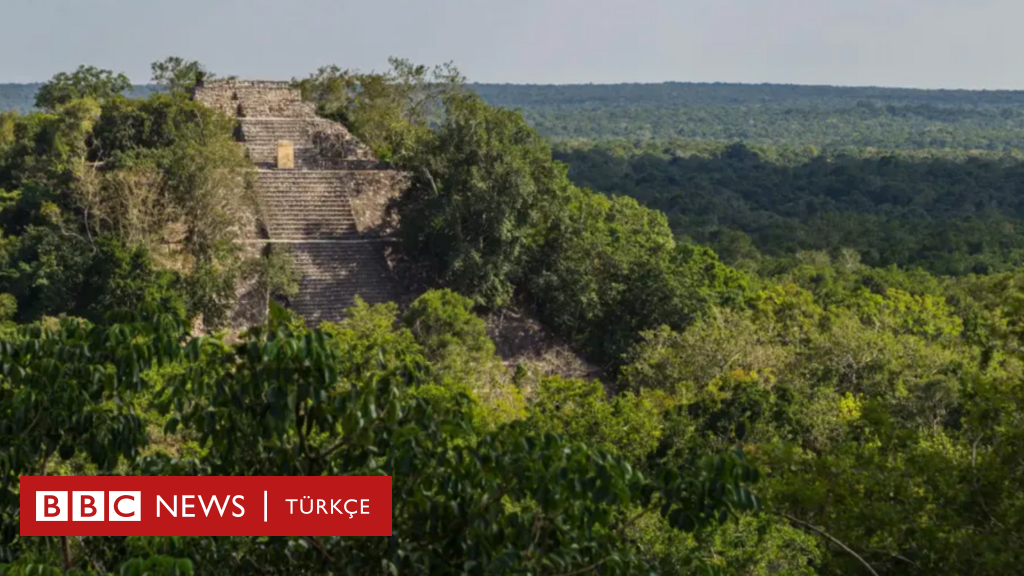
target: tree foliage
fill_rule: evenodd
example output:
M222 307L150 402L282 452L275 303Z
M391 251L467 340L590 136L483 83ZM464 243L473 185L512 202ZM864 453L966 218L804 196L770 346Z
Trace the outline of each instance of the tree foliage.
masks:
M662 517L675 528L689 530L720 522L757 504L746 486L757 478L740 451L705 460L697 469L682 474L670 467L647 475L602 449L536 430L522 421L503 424L493 430L478 428L472 417L474 401L464 395L439 403L415 391L431 383L432 364L402 337L379 340L380 346L349 347L322 332L297 329L284 311L275 307L268 325L253 328L234 346L209 337L190 338L179 320L164 314L104 327L70 319L55 326L25 326L0 348L0 393L2 462L3 554L22 568L33 558L47 558L46 540L17 538L17 474L83 469L97 473L152 474L391 475L395 479L392 538L221 538L149 539L143 552L134 540L93 538L80 540L66 566L92 572L95 565L133 568L139 563L187 562L208 574L256 570L267 573L325 572L479 573L550 570L569 572L598 564L604 573L631 574L642 565L642 553L621 536L637 510ZM153 412L166 442L153 445L153 425L140 416ZM388 332L396 329L357 322L344 330ZM380 363L381 354L405 361ZM195 442L199 450L184 450L184 441ZM60 404L47 398L56 391Z
M390 68L382 73L367 73L343 69L334 65L322 67L308 78L292 81L306 99L314 102L320 115L343 122L383 160L401 163L407 155L415 152L421 139L429 135L429 126L442 115L442 99L461 90L464 79L453 65L447 64L430 68L393 56L389 61Z
M954 275L1008 271L1024 263L1024 238L1020 233L1023 213L1019 199L1022 165L1019 153L992 154L937 151L922 153L847 150L837 154L773 146L719 145L674 141L635 146L620 141L559 148L555 156L571 166L570 178L579 185L633 197L645 205L665 212L676 235L712 247L729 262L772 267L774 259L792 257L797 251L824 250L837 255L843 248L855 250L865 263L875 266L921 267L936 274Z
M590 357L613 370L641 332L667 322L681 329L714 303L739 303L746 292L744 277L720 265L712 252L677 247L662 215L624 199L611 199L574 187L566 177L567 167L552 160L550 146L516 112L492 107L460 84L458 72L435 73L434 81L424 85L426 69L398 60L392 72L373 76L374 88L356 94L389 103L385 106L351 104L353 87L342 80L362 77L323 71L300 83L305 94L323 109L338 106L351 129L369 141L403 141L403 153L393 156L396 166L409 172L411 185L392 207L399 219L406 273L422 282L447 286L472 298L477 305L494 308L521 302L531 307L563 337L584 349ZM438 108L432 115L422 114L426 102Z
M233 137L234 121L181 96L158 94L146 99L126 99L112 89L88 88L50 113L3 117L0 133L9 134L0 148L0 189L18 191L1 205L0 223L7 235L0 264L0 286L19 300L19 317L24 320L67 313L98 319L113 305L131 307L132 301L104 296L112 254L132 254L138 270L162 269L160 275L134 274L136 286L120 286L116 291L141 298L151 291L150 282L181 294L192 316L202 316L210 327L222 323L234 302L236 281L243 270L237 241L252 224L255 212L250 185L251 164ZM86 81L61 79L76 86Z
M397 207L402 224L401 231L410 259L420 265L432 268L442 282L473 296L482 305L501 306L509 303L528 263L535 254L537 246L536 230L548 220L544 204L555 210L569 189L564 168L551 162L549 146L514 113L490 107L473 95L459 94L445 98L445 118L407 165L413 169L414 184Z
M912 150L940 149L1011 150L1024 148L1021 132L1024 122L1021 106L1024 97L1020 91L924 90L872 87L801 86L797 85L666 82L659 84L575 85L533 85L479 84L471 87L490 104L521 111L527 121L548 139L567 141L615 139L655 142L678 138L713 143L741 141L761 145L813 146L824 150L849 147Z
M151 65L152 75L151 79L153 83L172 93L188 94L195 85L206 80L213 80L217 76L211 72L200 62L187 60L177 56L170 56L161 61L155 62Z
M959 280L931 277L927 272L867 267L855 248L872 241L899 250L901 244L861 226L875 205L881 218L944 217L978 199L955 190L942 197L916 189L926 178L964 174L986 182L1000 163L968 159L962 168L920 170L900 157L821 155L815 150L768 150L772 160L745 146L696 145L697 154L615 156L569 150L560 155L573 165L572 178L614 192L608 181L628 183L627 193L657 206L638 192L649 186L688 187L671 200L691 217L665 216L630 199L604 196L572 185L536 134L516 115L487 106L475 96L456 93L441 100L445 113L401 165L414 176L411 188L397 205L407 255L427 282L449 286L488 308L515 302L530 307L560 335L609 369L621 393L609 400L600 386L572 380L545 378L528 396L527 418L535 427L623 451L641 468L666 460L683 470L694 470L702 454L743 446L767 474L769 513L745 525L699 530L682 540L662 530L656 518L639 520L629 531L650 555L649 561L670 571L692 570L695 561L741 573L772 572L768 567L724 543L756 530L752 545L790 572L848 573L866 569L895 573L1008 572L1020 561L1017 553L1019 496L996 487L1020 482L1020 469L1002 458L1015 450L1021 411L1017 401L1021 363L1015 339L1015 274ZM751 242L744 229L710 225L701 218L743 219L748 211L740 201L778 211L789 221L766 213L763 235ZM712 250L688 242L684 235L717 241L733 257L754 259L746 274L720 262ZM788 222L815 224L831 252L811 251L817 238ZM782 260L761 259L760 248L771 241ZM973 427L981 412L988 418L984 434ZM870 264L884 263L868 252L862 259ZM984 467L995 485L976 476Z
M116 74L111 71L83 65L71 73L62 72L55 75L52 79L41 86L36 94L35 101L35 107L42 109L52 111L75 100L86 98L98 100L106 100L132 90L132 86L128 78L123 74Z

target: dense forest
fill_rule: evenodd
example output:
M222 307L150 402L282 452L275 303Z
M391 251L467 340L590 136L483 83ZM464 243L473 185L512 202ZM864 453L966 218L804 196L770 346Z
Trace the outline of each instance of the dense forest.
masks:
M410 185L390 208L397 215L400 271L411 286L430 286L410 306L356 304L344 321L311 328L272 301L269 321L239 334L222 329L239 279L250 276L278 295L293 284L282 261L239 254L233 234L252 217L249 166L233 138L233 121L187 99L201 65L172 58L153 66L158 93L127 99L123 77L90 67L57 76L36 93L33 112L0 115L0 574L592 574L1010 574L1024 562L1024 329L1024 276L1016 266L1016 240L983 235L1020 218L1014 154L821 152L812 149L675 142L572 144L556 150L519 112L486 103L451 66L431 69L396 59L387 73L362 74L328 66L295 83L323 116L343 122L378 154L410 175ZM394 535L389 538L19 538L19 474L221 475L393 475ZM511 308L528 312L605 373L604 382L568 378L534 364L502 362L479 314ZM964 227L944 246L931 244L931 221ZM902 243L872 237L892 230Z
M1024 156L1018 153L979 154L953 151L891 152L848 151L830 154L775 146L716 145L677 141L642 144L609 141L558 147L555 156L569 165L574 183L605 192L625 194L666 213L677 236L713 247L726 261L768 264L763 257L786 257L807 249L833 253L846 247L856 250L864 262L873 266L921 267L939 275L958 275L1013 270L1024 262Z
M474 85L474 89L492 105L521 110L526 120L548 138L578 140L617 138L656 140L678 138L707 141L742 140L759 144L813 145L821 147L946 148L1002 150L1022 147L1021 130L1024 125L1024 92L1004 91L924 90L888 88L857 88L818 86L664 83L650 84L545 86L513 85Z
M556 140L588 140L614 138L660 140L677 138L706 141L745 141L758 144L812 145L827 148L856 146L895 149L952 148L998 150L1024 149L1024 91L924 90L819 86L665 83L657 84L587 85L525 85L471 84L467 86L492 105L518 110L541 135ZM0 85L0 109L30 110L37 85ZM152 85L136 85L131 94L143 98L153 89Z

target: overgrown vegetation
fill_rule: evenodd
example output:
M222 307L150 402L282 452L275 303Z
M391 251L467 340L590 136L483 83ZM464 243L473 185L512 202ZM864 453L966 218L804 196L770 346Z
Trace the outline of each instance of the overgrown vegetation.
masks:
M473 88L490 104L522 111L527 121L546 137L558 140L630 139L643 141L677 139L717 142L744 141L762 145L815 146L825 148L865 147L913 150L939 148L994 150L1010 150L1024 148L1024 91L919 90L894 88L732 84L695 84L671 82L660 84L582 85L478 85Z
M620 141L561 147L555 156L571 166L570 179L605 192L623 194L666 213L676 236L713 247L725 261L770 271L801 250L821 250L836 254L844 248L855 249L865 263L876 266L920 267L940 275L956 275L1010 271L1024 264L1024 212L1021 205L1024 159L1019 152L994 154L951 151L889 152L851 150L833 153L773 146L760 147L677 141L636 145Z
M694 558L710 554L731 573L794 572L997 573L1015 570L1021 499L1009 486L1021 481L1024 470L1012 462L1022 421L1020 356L1015 342L1018 272L950 279L918 271L867 267L852 245L831 244L832 254L802 250L817 245L780 245L776 252L790 251L785 265L744 272L721 263L712 250L677 240L663 214L623 197L608 197L571 184L565 166L552 160L547 144L516 114L487 106L476 95L449 86L435 96L443 112L432 122L410 115L419 145L395 158L415 176L412 187L396 205L412 271L472 297L478 306L494 307L513 302L526 306L591 359L601 362L617 381L619 394L606 408L593 405L594 389L546 383L537 390L543 410L564 410L572 421L556 429L559 433L671 459L686 470L704 453L742 446L768 475L763 488L770 513L714 531L712 549L674 539L643 541L659 552L655 564L667 572L685 571ZM850 160L823 158L803 170L838 180L831 185L792 183L784 171L815 151L779 152L779 168L759 167L764 161L743 147L722 148L722 178L756 177L780 171L778 197L798 206L809 205L812 191L821 190L855 210L863 189L890 189L890 196L915 199L935 216L957 213L966 203L987 201L964 193L917 193L941 177L898 158ZM856 187L857 179L838 177L847 162L860 162L900 179L907 189ZM994 162L969 159L962 170L979 178L1003 178ZM631 408L614 405L628 400L656 410L659 419L628 420ZM594 428L594 422L614 422L624 417L619 433ZM1013 204L995 198L1008 188L994 185L990 202L1008 210ZM771 205L772 195L750 192L749 197ZM861 228L861 242L882 242ZM628 175L615 182L650 183ZM1014 270L1008 258L1001 269Z
M0 321L18 314L0 332L0 467L0 541L6 573L150 573L679 574L1003 574L1019 572L1024 534L1024 364L1021 322L1024 279L1008 254L982 250L998 273L940 277L924 270L877 266L863 243L809 244L800 234L788 243L766 236L727 245L713 234L741 233L745 206L714 203L726 182L742 197L803 224L815 201L845 217L890 217L897 201L865 202L880 188L932 219L957 214L972 202L967 191L919 192L942 179L901 159L820 157L813 151L777 151L773 164L744 147L713 148L690 158L567 150L573 170L553 159L549 144L517 113L492 107L467 89L451 66L432 70L396 60L388 73L365 74L328 67L297 83L323 114L343 120L381 155L411 175L411 186L396 203L405 275L434 287L406 308L358 303L342 322L309 330L280 308L234 343L188 335L189 319L227 304L216 289L231 282L229 207L215 191L236 187L204 175L202 159L240 175L225 121L173 94L133 103L116 96L70 101L52 113L5 117L0 133L5 187L5 266ZM28 474L381 474L395 477L393 538L85 538L68 542L16 536L17 475ZM590 360L603 365L608 383L536 374L501 362L477 312L511 305L528 309ZM680 193L670 216L630 198L591 192L569 180L606 169L633 196L657 206L660 194L641 195L645 185L679 186L678 165L703 168L684 188L702 191L705 206ZM1009 211L1011 165L979 159L942 173L1000 182L984 200ZM268 299L292 285L286 265L269 257L257 270ZM174 222L180 231L179 268L151 236ZM859 186L858 169L908 188ZM153 194L138 213L108 199ZM697 228L701 209L737 226ZM714 242L737 267L683 236ZM774 195L757 192L758 175L772 178ZM638 168L659 163L649 182ZM84 249L64 253L65 236Z
M65 313L95 320L112 311L134 307L141 301L181 306L213 328L224 323L235 299L235 286L243 267L238 242L252 223L251 166L233 137L234 121L189 100L182 87L144 99L127 99L119 94L127 84L121 76L84 67L72 75L59 75L39 92L49 111L22 115L7 113L0 117L0 192L5 210L0 214L0 290L18 299L18 321L30 321Z
M17 475L28 473L204 474L217 475L390 475L395 478L392 538L82 538L63 559L50 561L85 572L142 562L152 565L162 559L181 558L159 573L237 573L246 569L267 573L442 573L568 570L599 564L606 573L631 574L645 564L643 549L622 539L636 518L660 518L666 531L712 526L756 505L747 487L757 476L739 451L701 460L695 469L681 473L652 462L641 472L615 450L595 448L584 442L537 431L537 425L557 428L561 415L540 412L508 418L487 418L503 400L466 387L460 376L479 356L481 322L451 293L427 293L397 325L394 306L356 307L345 322L312 332L299 328L283 309L275 308L267 326L255 328L235 347L211 338L191 338L176 317L162 314L140 321L103 326L70 319L55 326L25 326L10 336L0 355L7 374L0 404L5 427L0 436L6 455L0 504L3 514L1 553L14 562L4 573L29 573L54 553L46 538L17 538ZM153 445L146 430L155 426L181 441L196 443L195 451L174 444ZM67 354L88 348L92 354Z

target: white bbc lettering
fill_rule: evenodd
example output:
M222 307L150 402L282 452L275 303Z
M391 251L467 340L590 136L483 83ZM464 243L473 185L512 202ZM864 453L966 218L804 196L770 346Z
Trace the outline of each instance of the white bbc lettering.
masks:
M68 521L68 491L36 491L36 521Z
M108 521L141 521L141 491L109 491L109 496Z
M72 491L72 521L104 521L105 512L103 491Z

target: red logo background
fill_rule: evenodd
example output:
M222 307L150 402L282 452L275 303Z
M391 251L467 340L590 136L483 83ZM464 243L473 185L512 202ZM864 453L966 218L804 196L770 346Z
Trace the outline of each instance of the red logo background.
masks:
M323 536L390 536L392 532L392 477L30 477L24 476L20 484L20 532L22 536ZM53 504L54 499L38 498L36 492L64 492L64 508L58 516L67 519L37 521L37 502ZM95 506L103 511L103 521L91 517L74 520L80 512L72 496L74 492L102 492L102 500L94 497ZM113 522L115 500L119 502L117 512L129 513L133 499L118 499L126 492L139 492L138 519L122 517ZM177 511L174 517L163 504L157 517L157 496ZM194 496L187 501L193 505L186 511L194 517L185 517L182 496ZM236 502L245 510L243 515L235 516L239 511ZM345 512L346 502L348 510L361 512L351 515Z

